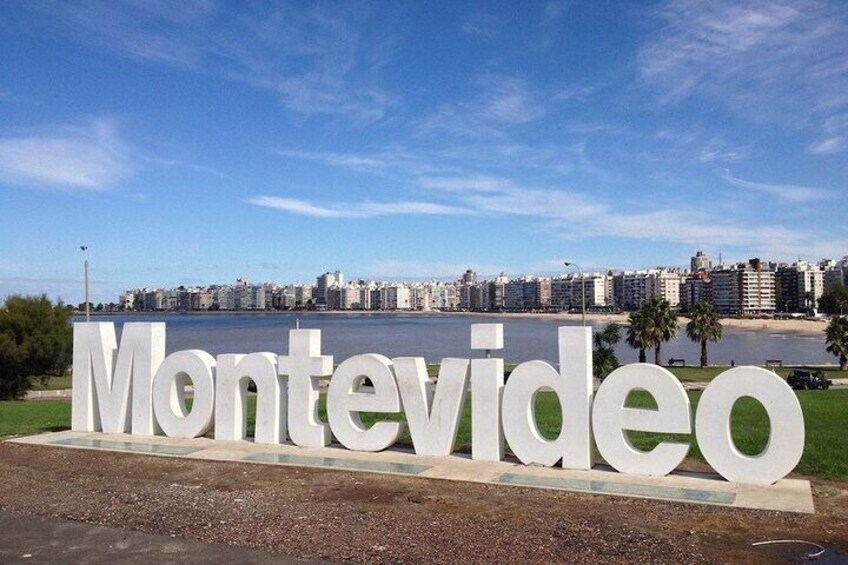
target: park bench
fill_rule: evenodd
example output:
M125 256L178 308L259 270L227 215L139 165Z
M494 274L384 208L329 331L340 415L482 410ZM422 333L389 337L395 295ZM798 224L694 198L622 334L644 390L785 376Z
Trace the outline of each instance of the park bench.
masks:
M672 367L677 366L682 367L686 367L686 363L685 359L681 359L671 358L668 361L668 366Z
M765 361L765 367L769 368L774 367L783 367L782 360L780 359L771 359Z

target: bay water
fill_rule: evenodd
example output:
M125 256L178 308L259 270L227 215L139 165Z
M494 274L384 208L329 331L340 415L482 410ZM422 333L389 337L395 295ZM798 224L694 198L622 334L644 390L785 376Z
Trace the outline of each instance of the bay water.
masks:
M447 357L480 357L483 353L470 350L470 326L474 323L504 323L505 348L494 355L513 363L536 359L557 363L557 327L564 325L579 325L579 322L514 316L449 314L355 313L276 312L272 313L158 314L99 315L91 320L115 322L118 333L124 322L163 321L167 323L167 353L187 349L203 349L211 354L259 352L288 353L288 329L322 329L322 354L334 356L336 363L359 353L379 353L389 357L406 356L422 356L431 364ZM837 359L825 351L824 334L726 328L721 342L709 344L709 362L716 365L745 364L761 365L768 359L781 359L786 364L832 364ZM698 365L701 346L690 341L681 327L677 337L662 346L662 363L670 358L685 359L688 365ZM637 353L622 341L615 350L621 363L637 362ZM653 351L648 351L648 358L653 361ZM598 330L604 325L599 323L593 327Z

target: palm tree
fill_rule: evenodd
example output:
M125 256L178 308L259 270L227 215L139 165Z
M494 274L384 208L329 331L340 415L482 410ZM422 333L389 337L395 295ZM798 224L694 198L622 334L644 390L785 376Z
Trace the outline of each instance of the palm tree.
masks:
M690 320L686 326L686 332L688 337L694 342L700 342L701 346L700 367L706 367L708 363L707 350L707 341L718 342L722 336L722 328L719 317L710 303L703 301L699 301L692 308L690 314Z
M645 351L647 347L646 342L646 338L647 331L645 318L640 311L629 313L629 324L626 337L626 342L630 347L639 351L639 363L646 363L646 355Z
M621 340L620 326L614 322L606 325L602 331L593 334L594 347L593 356L593 375L602 380L613 371L619 367L619 362L614 352L614 347Z
M655 348L655 364L661 365L661 346L663 342L669 341L676 335L677 327L676 315L668 301L656 295L644 302L640 309L645 320L646 333L644 345Z
M826 335L827 351L839 357L840 370L845 371L848 367L848 317L835 317L829 324L826 329Z
M596 348L612 348L620 342L621 336L620 326L616 323L608 323L601 332L598 332L593 335L594 343Z

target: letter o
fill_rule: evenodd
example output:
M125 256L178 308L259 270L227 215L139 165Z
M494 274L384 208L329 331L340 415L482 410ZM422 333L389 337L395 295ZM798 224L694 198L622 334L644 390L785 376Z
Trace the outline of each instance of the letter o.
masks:
M153 378L153 407L156 418L166 436L178 438L192 438L204 435L212 428L214 417L215 381L214 377L216 365L215 359L203 350L187 350L174 353L165 358ZM191 411L186 410L184 386L189 382L193 384L193 400Z
M805 428L802 410L794 392L778 375L760 367L746 366L727 370L715 378L702 393L697 409L695 426L698 445L707 462L728 481L743 483L771 485L793 470L801 458L804 448ZM731 412L736 400L746 396L752 397L761 403L767 412L770 423L769 440L764 450L757 456L747 456L736 448L731 435Z

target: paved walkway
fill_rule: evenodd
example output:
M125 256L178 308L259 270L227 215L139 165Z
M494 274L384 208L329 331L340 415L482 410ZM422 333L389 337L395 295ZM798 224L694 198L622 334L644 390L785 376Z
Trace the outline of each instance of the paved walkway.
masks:
M59 519L0 511L0 563L98 564L102 563L143 564L189 564L208 565L212 563L266 564L304 565L309 562L256 550L125 530Z

